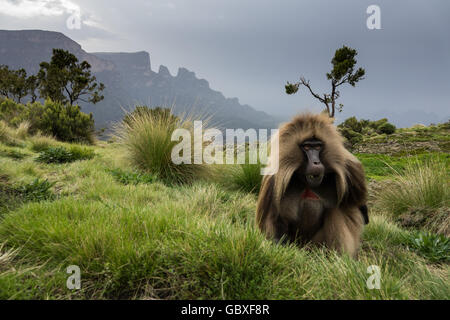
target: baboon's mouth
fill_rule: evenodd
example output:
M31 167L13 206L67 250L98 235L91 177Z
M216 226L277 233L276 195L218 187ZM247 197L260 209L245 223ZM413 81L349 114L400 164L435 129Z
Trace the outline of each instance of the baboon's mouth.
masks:
M307 187L311 188L315 188L321 185L324 175L323 173L318 173L320 174L309 174L305 175L305 179L306 181Z
M307 188L302 192L301 197L303 199L310 199L319 200L319 197L312 191L308 188Z

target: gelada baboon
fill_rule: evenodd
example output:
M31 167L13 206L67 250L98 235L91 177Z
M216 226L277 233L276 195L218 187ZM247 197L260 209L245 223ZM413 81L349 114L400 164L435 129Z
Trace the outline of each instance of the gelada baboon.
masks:
M279 171L273 175L266 175L263 180L258 200L256 219L258 226L268 238L294 242L301 246L307 243L322 244L329 248L355 256L358 250L363 225L368 223L366 200L367 194L364 170L360 162L348 151L344 148L343 139L327 115L303 114L295 117L292 121L281 126L279 132Z

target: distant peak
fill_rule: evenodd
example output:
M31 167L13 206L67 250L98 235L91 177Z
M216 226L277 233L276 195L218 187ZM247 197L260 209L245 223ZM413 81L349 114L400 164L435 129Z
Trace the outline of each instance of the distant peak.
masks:
M178 70L177 77L180 78L190 78L195 79L196 77L195 73L185 68L181 67Z
M149 53L145 51L139 51L137 52L97 52L91 53L103 59L110 60L112 61L121 69L125 68L140 69L147 71L151 71L151 66L150 57Z
M171 75L167 67L163 65L160 65L158 73L160 75L167 76L171 76Z

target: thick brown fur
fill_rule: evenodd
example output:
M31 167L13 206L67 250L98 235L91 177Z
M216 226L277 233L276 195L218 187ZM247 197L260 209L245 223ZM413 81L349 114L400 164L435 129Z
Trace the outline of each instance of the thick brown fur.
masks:
M257 225L267 237L278 240L293 233L291 229L302 230L299 238L306 239L308 243L321 244L338 251L347 253L352 256L356 256L360 243L360 238L364 224L364 219L359 208L366 205L367 191L364 171L362 166L355 156L345 149L342 137L333 124L333 120L325 114L302 114L295 117L289 122L282 125L279 130L279 171L273 175L268 175L263 178L258 200L256 216ZM308 209L299 205L300 194L289 194L288 187L305 160L304 155L299 146L302 142L313 137L322 141L324 145L320 158L325 167L331 174L334 187L330 199L334 197L333 205L325 205L320 223L312 221L309 228L307 219L303 218L303 227L298 229L294 222L295 216ZM288 240L296 241L300 245L304 245L306 241L298 241L296 236ZM329 199L324 199L323 204Z

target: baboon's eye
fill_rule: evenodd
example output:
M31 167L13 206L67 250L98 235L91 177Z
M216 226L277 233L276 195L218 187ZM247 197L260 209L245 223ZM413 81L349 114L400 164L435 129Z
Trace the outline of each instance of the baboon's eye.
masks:
M310 146L308 145L303 145L303 149L307 151L310 150Z
M315 145L314 148L316 150L321 150L322 148L322 146L320 145Z

